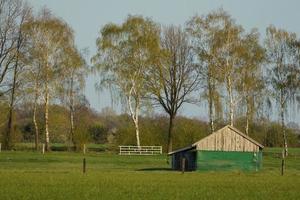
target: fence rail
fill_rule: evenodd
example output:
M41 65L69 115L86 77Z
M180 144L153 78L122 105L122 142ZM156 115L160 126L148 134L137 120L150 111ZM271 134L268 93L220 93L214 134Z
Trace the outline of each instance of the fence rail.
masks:
M162 154L162 146L119 146L119 155L158 155Z

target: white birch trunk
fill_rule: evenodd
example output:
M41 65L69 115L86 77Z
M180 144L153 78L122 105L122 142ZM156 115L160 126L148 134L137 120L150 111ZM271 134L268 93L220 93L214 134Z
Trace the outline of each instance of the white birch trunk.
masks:
M214 131L214 117L213 102L213 97L214 99L213 95L212 88L211 78L209 77L208 78L208 87L209 93L208 91L209 95L208 93L209 97L208 99L209 109L209 113L210 125L211 133L215 132ZM211 75L207 75L209 76Z
M288 149L287 140L285 128L284 112L284 102L281 102L281 124L282 128L283 144L284 153L283 155L285 158L288 154Z
M249 135L249 104L248 97L246 97L247 101L246 99L246 105L247 103L246 108L246 125L245 129L246 135Z
M230 125L233 126L234 124L234 104L233 99L232 84L231 78L229 75L227 78L227 87L229 98L229 109L230 121Z
M38 150L39 137L39 133L38 126L36 118L37 105L38 95L38 80L36 80L35 85L35 90L34 88L35 92L34 104L33 113L33 120L35 131L35 149Z
M74 138L74 102L73 85L73 73L71 78L70 93L70 138L68 139L70 139L69 143L70 141L70 147L72 144L75 145Z
M139 102L139 98L140 97L136 96L135 101L133 104L132 99L132 94L133 94L135 90L134 86L132 86L129 92L127 97L127 101L130 113L130 115L132 119L135 126L135 130L136 136L137 146L140 147L140 143L139 126L139 113L140 107L139 109L140 104ZM131 106L134 104L134 108Z
M49 143L50 139L49 141L49 135L48 118L49 96L48 79L48 72L46 72L45 90L45 147L46 151L49 151L50 150Z

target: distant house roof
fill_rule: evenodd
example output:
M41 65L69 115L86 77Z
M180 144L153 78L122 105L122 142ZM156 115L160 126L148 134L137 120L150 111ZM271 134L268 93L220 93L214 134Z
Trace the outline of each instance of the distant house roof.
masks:
M264 148L264 146L259 143L243 133L237 129L229 125L226 126L205 137L189 146L173 151L168 153L168 155L172 155L172 154L184 151L188 151L189 150L199 148L196 146L202 146L200 145L207 141L211 138L214 137L214 140L216 140L217 135L222 133L223 132L227 133L228 132L233 132L237 134L242 138L247 141L250 141L247 143L252 143L252 146L257 146L260 148Z

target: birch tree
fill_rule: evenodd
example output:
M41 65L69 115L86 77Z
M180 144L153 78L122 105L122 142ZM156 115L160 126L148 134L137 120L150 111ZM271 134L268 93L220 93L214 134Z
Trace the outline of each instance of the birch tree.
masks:
M39 53L31 50L33 48L29 38L29 45L26 45L26 48L22 56L22 60L26 65L25 72L23 73L24 79L25 84L24 91L26 95L25 101L31 102L32 108L32 120L34 127L35 134L34 138L35 142L35 150L39 150L39 142L40 134L39 127L37 119L38 109L38 105L42 104L41 103L41 95L42 93L41 88L43 84L43 81L41 76L42 74L42 69L39 54L35 55L34 53ZM28 22L24 27L24 34L29 34L31 33L26 29L31 25L28 25L32 22ZM29 35L25 37L31 38L30 37Z
M241 35L243 31L242 27L235 24L234 20L224 11L218 11L220 28L215 34L215 38L218 42L218 47L215 52L217 56L218 54L217 64L219 72L222 76L227 93L227 105L229 112L229 121L231 126L235 125L234 124L234 117L236 106L240 102L241 98L236 95L235 88L236 82L237 70L241 65L241 60L238 53L240 49L242 44L241 39Z
M243 36L242 40L242 44L238 55L239 55L241 62L241 66L237 70L237 84L236 89L242 98L241 103L241 107L245 107L245 117L246 121L245 126L245 132L248 136L249 132L249 125L253 120L254 115L267 96L267 91L265 87L266 82L263 75L263 70L261 67L265 60L265 51L259 43L259 35L256 30L252 30L250 33Z
M147 68L152 65L159 47L159 38L157 25L149 19L138 16L129 16L124 23L120 25L114 24L108 24L102 28L101 35L97 40L98 53L92 58L96 70L100 73L101 81L100 83L101 87L112 87L124 98L130 115L135 127L136 143L139 147L141 143L140 140L139 117L146 92L144 74Z
M51 14L49 10L44 9L36 19L26 25L26 31L31 35L30 44L31 42L30 54L34 56L37 63L41 68L41 72L40 77L43 80L42 91L44 99L44 104L45 134L45 146L47 151L50 151L49 141L50 143L49 128L49 103L54 92L55 84L59 84L56 81L62 71L64 57L63 57L65 49L71 44L70 40L72 39L72 32L66 23L55 17Z
M287 107L288 103L294 100L296 92L298 91L299 85L299 70L295 61L295 55L293 52L292 44L295 44L297 40L295 33L290 33L282 29L278 29L273 26L268 26L266 33L266 40L265 42L270 69L269 71L270 83L275 99L279 106L279 112L281 124L281 130L283 139L282 168L281 173L284 174L285 163L285 159L288 154L288 148L286 132L285 121L285 114Z
M211 133L215 131L215 120L222 117L222 102L220 88L220 75L218 72L218 55L216 51L219 47L218 40L214 37L216 37L218 31L223 28L220 22L220 17L219 13L212 12L205 16L199 16L197 15L187 22L187 32L191 35L193 42L193 49L197 57L198 67L197 71L201 75L199 76L203 82L201 86L203 90L203 96L207 101L208 105L208 109L209 121Z
M81 53L76 49L75 45L71 45L67 51L65 56L66 58L64 62L64 72L62 78L62 82L60 90L60 95L62 98L62 102L66 105L69 110L70 131L68 138L70 145L77 146L74 137L75 123L74 125L75 112L75 108L80 102L80 98L82 94L85 84L85 79L88 71L87 66L83 57Z

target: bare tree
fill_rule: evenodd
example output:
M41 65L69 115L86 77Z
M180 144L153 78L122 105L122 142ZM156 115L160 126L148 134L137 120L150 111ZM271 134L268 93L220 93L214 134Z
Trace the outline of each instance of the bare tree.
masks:
M191 45L188 36L182 28L174 26L169 26L164 29L161 38L161 52L160 61L155 65L146 73L148 82L148 88L151 92L151 97L159 104L160 104L165 111L169 116L168 143L168 152L172 152L173 132L174 120L179 109L186 102L191 102L191 94L196 88L199 82L198 75L196 72L196 67L193 61L193 57Z
M1 50L0 51L1 73L0 85L2 88L6 88L6 92L10 91L9 103L9 107L7 128L4 135L3 140L3 149L11 149L13 145L12 139L13 133L14 119L13 117L17 90L20 85L19 76L22 71L23 64L20 58L25 46L26 37L23 33L22 28L23 24L27 22L31 18L31 14L30 9L27 5L17 0L11 1L0 1L0 14L1 18L0 33L1 41L0 45ZM3 84L4 80L7 83Z
M16 55L15 52L18 41L18 36L19 30L17 26L17 19L20 16L22 7L21 2L17 0L0 0L0 86L1 90L5 90L5 85L2 84L9 71L9 69L13 63ZM5 91L1 91L2 96Z

